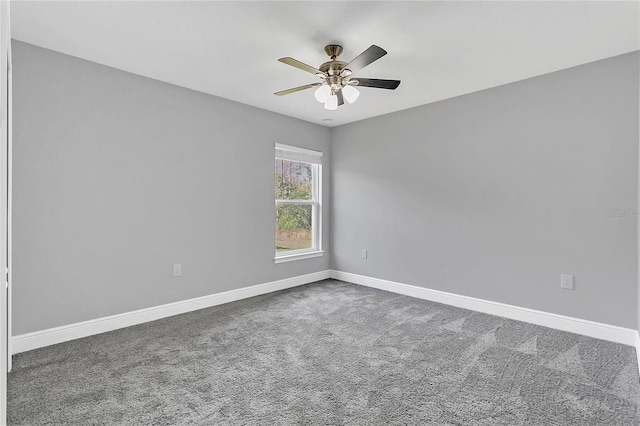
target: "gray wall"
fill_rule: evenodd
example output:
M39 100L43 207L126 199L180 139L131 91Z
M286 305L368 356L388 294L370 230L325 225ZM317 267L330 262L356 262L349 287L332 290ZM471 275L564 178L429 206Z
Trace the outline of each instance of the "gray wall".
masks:
M634 212L637 207L638 133L638 56L636 52L484 91L335 128L332 137L332 265L333 269L632 328L637 327L637 222ZM576 275L576 290L560 290L560 273ZM620 209L622 217L607 217L607 210ZM370 259L361 260L361 249L367 248Z
M330 129L248 106L162 83L15 41L13 45L14 81L14 208L13 331L15 335L328 269L330 256L274 265L273 143L277 142L325 151L329 159ZM329 244L329 189L330 164L324 162L324 241ZM173 262L183 264L183 277L171 278Z
M329 152L333 164L325 163L324 246L332 245L331 268L633 328L638 325L636 216L638 177L638 54L630 54L453 99L331 129L180 88L15 41L13 45L14 75L14 335L327 269L329 257L279 264L273 264L273 142L277 142ZM576 274L576 291L559 289L560 273ZM183 278L171 278L171 264L183 263ZM331 224L329 221L329 182L332 190ZM369 250L369 260L359 259L362 248Z

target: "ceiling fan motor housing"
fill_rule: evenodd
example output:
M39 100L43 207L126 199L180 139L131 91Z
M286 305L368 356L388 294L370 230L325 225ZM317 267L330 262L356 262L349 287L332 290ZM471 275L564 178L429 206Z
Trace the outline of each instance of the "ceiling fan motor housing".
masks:
M343 76L340 75L347 63L342 61L337 60L337 58L343 51L343 47L336 44L332 44L325 46L324 51L331 59L331 60L320 65L319 70L323 72L327 76L325 79L327 84L329 84L334 92L339 91L341 87L347 84Z
M324 63L319 67L320 71L330 76L334 75L338 75L343 68L347 65L344 61L333 60Z

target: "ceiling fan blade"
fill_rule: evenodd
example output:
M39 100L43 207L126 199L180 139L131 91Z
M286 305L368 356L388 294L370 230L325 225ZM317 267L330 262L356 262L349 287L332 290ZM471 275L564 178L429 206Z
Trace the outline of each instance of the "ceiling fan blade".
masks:
M296 92L314 87L319 86L323 83L312 83L314 84L309 84L277 92L273 93L276 95L281 96Z
M344 104L344 98L341 90L336 93L338 100L338 106L340 106Z
M385 50L376 45L372 45L358 56L346 65L343 69L343 71L347 69L351 71L351 73L355 73L388 53ZM341 71L341 75L343 74Z
M313 74L324 74L323 72L318 69L308 65L290 57L284 57L277 60L288 65L295 67Z
M364 78L354 78L358 83L355 87L367 87L387 89L394 90L400 85L401 81L399 80L376 79Z

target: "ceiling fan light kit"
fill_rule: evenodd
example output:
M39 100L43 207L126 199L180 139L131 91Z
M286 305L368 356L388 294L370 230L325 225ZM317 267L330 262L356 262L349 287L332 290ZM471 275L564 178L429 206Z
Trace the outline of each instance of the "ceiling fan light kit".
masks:
M314 94L316 100L324 104L324 108L328 110L335 110L346 101L353 104L358 98L361 93L353 86L379 88L393 90L399 86L400 80L395 80L360 78L352 79L352 75L388 53L385 50L375 45L371 46L350 62L346 63L337 59L343 50L341 45L331 44L324 47L325 52L330 58L330 60L315 68L289 57L282 58L278 61L311 73L323 80L319 83L314 83L274 93L280 96L311 88L317 87Z

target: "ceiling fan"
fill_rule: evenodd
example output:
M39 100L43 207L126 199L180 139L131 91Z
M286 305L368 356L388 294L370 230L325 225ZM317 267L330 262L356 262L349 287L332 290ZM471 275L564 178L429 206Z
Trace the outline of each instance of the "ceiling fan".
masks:
M277 92L273 94L280 96L311 88L316 86L315 96L318 101L324 104L325 109L335 110L346 101L352 104L358 98L359 92L354 86L395 90L402 81L398 80L363 78L352 78L353 74L387 54L385 50L373 44L349 63L337 60L343 50L342 46L335 44L329 44L324 49L325 53L330 57L330 61L324 63L317 69L290 57L279 58L278 61L316 75L321 81Z

